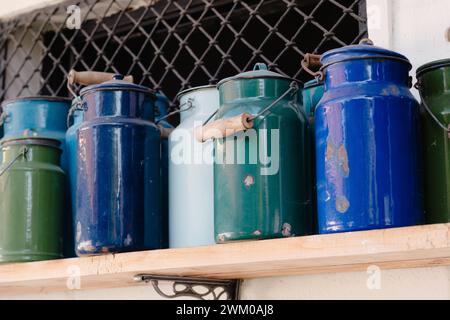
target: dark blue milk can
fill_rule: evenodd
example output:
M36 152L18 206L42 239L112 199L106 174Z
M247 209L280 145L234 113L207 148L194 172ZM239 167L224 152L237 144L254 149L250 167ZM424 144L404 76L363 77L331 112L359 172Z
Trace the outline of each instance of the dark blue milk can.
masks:
M82 107L84 111L83 121L76 130L77 143L76 150L76 197L74 222L75 228L76 251L78 256L115 252L133 251L147 249L158 249L163 245L163 232L160 209L160 131L154 123L154 111L155 96L148 88L123 81L121 76L115 76L113 80L97 85L88 86L81 91ZM146 234L149 224L153 226L151 236Z
M318 215L319 233L332 233L409 226L421 223L423 219L419 133L419 105L410 92L411 81L409 75L411 65L407 58L400 54L367 44L362 44L336 49L325 53L321 59L325 85L325 92L316 109L315 118Z
M169 175L169 160L168 135L161 135L161 164L160 162L161 170L161 210L164 232L168 235L169 205L169 187L168 183ZM158 125L170 132L174 127L166 120L168 116L168 111L170 107L170 103L167 97L162 92L156 93L155 110L155 120ZM166 248L169 246L168 240L168 236L163 237L163 247ZM152 229L152 224L146 228L150 228L150 231L145 233L150 235L153 234Z
M65 172L68 166L65 148L65 133L67 129L66 122L67 117L71 104L71 100L66 98L45 96L37 96L35 97L26 97L9 100L2 103L2 112L0 118L0 125L3 129L3 140L28 137L47 138L54 139L60 141L63 152L61 158L61 166Z

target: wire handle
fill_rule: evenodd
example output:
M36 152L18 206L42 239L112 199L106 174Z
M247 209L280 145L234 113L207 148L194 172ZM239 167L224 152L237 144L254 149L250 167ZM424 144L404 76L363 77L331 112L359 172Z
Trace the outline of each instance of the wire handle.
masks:
M203 125L194 129L194 135L196 140L200 142L205 142L211 139L224 138L235 134L241 131L245 131L249 129L253 128L255 119L263 116L263 118L259 120L262 121L267 116L264 116L268 111L275 106L290 93L295 94L299 88L297 82L293 81L290 85L288 90L285 91L282 95L261 111L254 115L244 113L230 118L220 119L208 124L209 120L217 113L217 111L212 115L208 119Z
M421 99L422 105L427 112L439 127L441 127L448 135L450 140L450 125L449 123L448 127L439 120L432 111L429 107L425 100L421 90L421 86L420 82L417 82L414 86L418 91Z
M16 156L13 160L11 160L9 164L1 171L0 172L0 177L9 170L20 157L25 157L29 150L28 147L24 147Z
M303 69L304 70L309 74L315 78L321 80L319 81L323 81L324 77L324 74L322 70L321 56L320 55L307 53L304 57L305 58L301 61L301 65ZM311 69L318 69L318 71L314 71Z
M186 102L179 106L179 109L174 111L159 119L156 123L157 124L158 124L162 121L167 119L175 115L180 113L185 112L193 108L194 104L193 106L194 99L192 98L188 98L188 99ZM184 109L180 109L184 106L186 106L188 107Z

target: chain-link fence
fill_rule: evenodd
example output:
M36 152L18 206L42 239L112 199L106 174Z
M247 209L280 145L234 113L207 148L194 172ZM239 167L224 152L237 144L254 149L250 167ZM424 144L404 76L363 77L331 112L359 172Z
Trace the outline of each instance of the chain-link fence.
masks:
M271 70L305 81L310 77L300 66L301 59L308 52L321 53L330 49L356 43L367 35L365 0L185 0L179 1L157 0L85 0L81 1L69 1L2 22L0 26L0 72L1 80L0 99L34 95L68 96L65 80L70 69L104 71L133 75L136 82L162 91L173 100L177 92L185 88L217 82L221 79L252 68L255 62L265 62Z

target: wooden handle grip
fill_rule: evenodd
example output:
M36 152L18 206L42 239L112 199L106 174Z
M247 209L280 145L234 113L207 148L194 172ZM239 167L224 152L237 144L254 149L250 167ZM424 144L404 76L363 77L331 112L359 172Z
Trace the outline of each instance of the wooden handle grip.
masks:
M99 84L113 79L114 73L108 73L92 71L88 71L78 72L74 70L70 70L68 77L68 81L69 85L77 84L86 86L91 85ZM128 82L133 83L134 79L131 75L124 77L123 80Z
M168 138L170 135L174 130L174 128L168 128L162 127L160 124L158 127L160 130L161 138Z
M321 61L321 55L307 53L304 58L303 63L305 66L311 69L320 69L320 68L322 65L320 59Z
M224 138L235 134L241 131L244 131L253 128L254 123L251 119L251 115L247 113L242 114L234 117L218 120L204 126L198 127L194 129L194 136L197 141L201 142L205 142L211 139L215 139Z

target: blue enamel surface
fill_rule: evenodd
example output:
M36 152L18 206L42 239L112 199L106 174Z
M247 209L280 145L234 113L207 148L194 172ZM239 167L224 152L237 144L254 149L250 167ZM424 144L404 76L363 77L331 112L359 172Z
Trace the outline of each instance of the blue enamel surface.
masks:
M162 248L164 240L163 223L160 211L160 133L153 122L154 96L141 91L125 90L91 90L83 94L84 120L76 130L76 197L74 222L76 230L76 251L78 255L88 255L111 252L118 252ZM143 120L144 115L152 121Z
M8 101L2 105L3 111L6 115L6 119L3 127L4 133L3 140L28 136L56 139L61 142L61 147L63 151L61 159L61 167L66 172L68 167L65 143L65 135L67 128L67 117L71 104L70 99L46 97L38 97L34 98L20 98Z
M324 65L331 61L337 62L326 69L325 92L316 110L315 119L318 222L320 233L331 233L408 226L421 223L423 219L419 133L419 106L408 88L410 63L388 59L367 59L339 62L339 58L328 53L322 58ZM337 54L345 56L345 50L341 49ZM380 54L378 48L373 54Z

